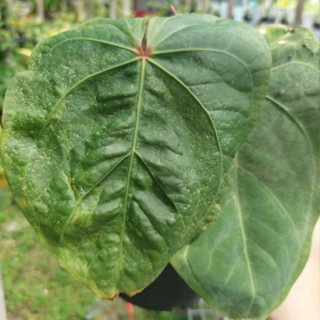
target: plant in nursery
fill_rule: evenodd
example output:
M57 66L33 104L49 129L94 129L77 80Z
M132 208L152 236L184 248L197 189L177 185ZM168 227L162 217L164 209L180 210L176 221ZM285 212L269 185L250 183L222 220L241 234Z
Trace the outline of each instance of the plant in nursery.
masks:
M37 46L31 58L29 70L18 74L10 83L5 99L1 153L7 178L16 200L42 242L57 258L63 267L100 297L113 298L121 291L130 295L140 291L154 280L170 261L185 281L211 305L222 313L237 317L265 315L281 301L304 264L308 250L309 234L316 219L318 164L318 108L316 104L319 44L306 30L300 29L292 34L287 29L272 27L264 30L268 44L258 31L247 25L206 15L185 15L165 18L113 20L94 19L75 29L46 40ZM275 296L271 296L269 278L275 273L271 266L276 268L279 281ZM297 86L296 66L306 80L302 86ZM253 132L248 136L257 119L263 102L263 111ZM271 51L273 56L273 65L271 70Z

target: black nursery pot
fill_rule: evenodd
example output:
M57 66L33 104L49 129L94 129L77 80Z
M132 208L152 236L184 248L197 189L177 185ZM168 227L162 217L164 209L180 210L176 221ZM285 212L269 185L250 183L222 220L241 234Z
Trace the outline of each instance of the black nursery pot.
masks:
M184 281L173 268L169 263L164 270L155 281L139 293L131 297L123 293L120 293L120 297L133 304L145 308L160 311L168 311L175 307L180 307L184 308L193 306L200 298Z

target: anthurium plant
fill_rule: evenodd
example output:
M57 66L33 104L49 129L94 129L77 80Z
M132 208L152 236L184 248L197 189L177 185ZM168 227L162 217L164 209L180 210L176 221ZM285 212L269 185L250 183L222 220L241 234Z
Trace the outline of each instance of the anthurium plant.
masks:
M73 30L65 32L41 42L32 53L29 70L16 74L6 92L2 123L1 157L7 178L16 201L44 244L55 256L63 267L100 297L112 299L122 292L132 296L153 282L169 262L188 285L216 310L229 317L263 319L282 302L306 262L310 245L312 229L319 215L319 43L309 31L303 28L291 30L281 26L271 26L258 30L242 23L196 14L161 18L112 20L94 19Z

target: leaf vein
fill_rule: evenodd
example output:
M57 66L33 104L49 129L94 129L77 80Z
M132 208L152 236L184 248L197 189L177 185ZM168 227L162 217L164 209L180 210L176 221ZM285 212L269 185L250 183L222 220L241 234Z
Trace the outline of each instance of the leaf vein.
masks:
M124 201L124 207L123 218L120 236L120 243L118 263L117 270L117 277L116 281L120 280L121 267L121 263L123 259L123 242L125 230L125 226L128 209L129 189L132 170L133 161L135 153L136 146L139 126L140 114L141 107L142 103L142 95L144 82L145 70L145 66L146 62L144 58L141 61L141 71L139 83L139 89L137 105L136 110L136 121L131 150L130 159L127 177L126 183L126 187Z
M256 290L253 278L252 268L251 267L251 263L249 257L247 245L247 241L245 229L242 214L243 216L239 195L238 184L237 180L238 176L237 170L235 170L234 179L234 184L235 192L233 196L235 205L237 209L239 224L242 238L243 246L243 251L247 266L248 273L249 277L251 290L252 294L252 298L249 306L248 311L250 311L254 302L256 295ZM235 168L238 168L238 164L237 157L236 155L235 162Z
M266 99L273 103L274 104L290 118L295 124L301 132L305 138L308 142L308 143L311 147L312 144L302 125L300 123L287 109L283 104L275 99L269 95L266 95Z
M73 86L64 93L51 110L49 114L48 115L48 120L47 120L43 130L45 130L46 129L49 122L50 118L52 115L57 109L61 104L66 97L75 89L79 86L86 81L99 75L105 73L132 63L137 61L138 59L139 58L134 58L134 59L112 66L94 73L87 76L73 85ZM43 134L42 130L40 134L40 135Z
M296 64L304 66L310 68L315 71L315 72L320 73L320 71L316 69L312 66L306 63L305 63L298 61L293 61L271 68L271 71L274 71L280 69L289 65Z
M202 27L204 26L204 23L200 24L195 24L184 26L175 30L168 34L164 37L157 43L153 46L155 47L159 46L162 43L169 38L175 34L180 32L184 30L189 28L193 28L197 26ZM165 24L167 21L166 19ZM211 27L211 24L207 24L210 25Z
M69 38L62 41L57 44L51 48L52 51L56 49L58 47L68 42L75 41L87 41L105 44L111 46L117 47L131 52L136 53L134 49L115 43L109 41L91 38L80 37L76 37L74 38Z
M172 199L166 192L164 188L151 169L148 165L143 159L141 155L136 151L135 150L135 154L144 165L151 175L153 179L165 195L167 198L172 204L179 215L180 215L182 224L183 224L184 229L186 229L186 226L184 221L183 216L175 203Z
M130 156L126 155L114 164L106 174L97 181L94 185L90 187L88 191L77 200L74 205L73 209L65 223L62 229L59 242L61 244L63 240L63 236L66 228L67 226L71 221L71 220L76 218L76 211L79 205L83 199L87 196L102 182L117 168Z
M238 164L238 169L242 170L243 171L254 179L263 189L266 193L267 194L273 198L283 212L287 217L289 221L292 226L295 236L299 245L300 245L300 241L298 235L298 234L293 221L289 213L282 204L280 200L268 186L264 184L251 172L239 165Z
M282 104L269 95L267 95L266 98L268 100L278 107L281 110L294 122L305 138L309 147L311 155L313 150L312 142L309 136L305 131L303 125L301 125L299 121L294 116L290 114L289 110ZM312 159L313 166L315 173L313 176L313 185L311 197L313 199L316 188L317 180L317 166L316 162L315 157L311 157ZM310 201L310 204L309 213L312 209L312 201Z
M216 194L218 194L220 190L222 184L223 176L223 154L221 145L217 129L213 120L209 112L205 107L201 101L199 99L185 83L181 81L178 77L173 74L168 70L150 58L148 61L150 62L161 70L172 78L177 82L188 92L201 108L205 113L211 124L216 140L217 143L220 156L220 169L219 186Z
M49 127L48 125L51 118L54 113L59 107L65 98L77 87L83 83L87 80L101 74L129 64L137 61L137 57L135 59L113 66L89 75L75 84L63 94L53 107L47 116L47 119L41 130L40 130L35 139L37 142L35 146L35 149L29 155L28 159L28 163L25 167L23 179L26 185L27 173L31 164L30 160L33 153L35 153L37 147L39 143L39 137L43 136L48 129ZM27 195L28 199L30 198L28 194Z

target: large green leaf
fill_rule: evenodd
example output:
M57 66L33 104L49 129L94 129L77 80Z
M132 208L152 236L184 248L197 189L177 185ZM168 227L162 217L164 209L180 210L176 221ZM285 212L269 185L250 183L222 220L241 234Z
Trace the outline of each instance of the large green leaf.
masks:
M313 227L319 215L320 200L319 179L319 106L320 97L319 68L319 43L309 31L301 27L291 31L284 27L271 26L260 31L265 34L272 51L273 63L269 90L259 120L237 155L231 177L232 187L226 201L223 205L221 216L215 225L205 232L194 242L181 250L174 256L172 263L183 279L217 311L234 318L264 318L281 303L304 266L308 255Z
M8 180L17 202L45 245L54 253L64 267L78 279L84 282L99 296L112 297L122 290L131 294L149 284L164 268L173 254L200 233L216 216L215 204L220 202L219 196L224 188L223 174L229 171L233 157L255 121L266 92L270 70L271 56L267 44L257 31L249 26L204 15L187 15L168 18L113 20L99 19L88 22L78 29L64 33L42 42L34 51L29 71L18 74L10 85L6 97L3 123L2 156Z

